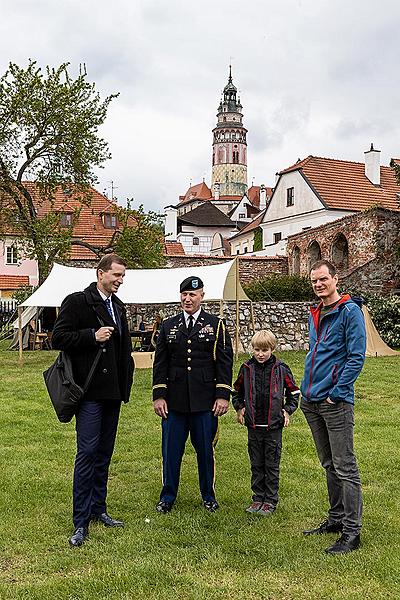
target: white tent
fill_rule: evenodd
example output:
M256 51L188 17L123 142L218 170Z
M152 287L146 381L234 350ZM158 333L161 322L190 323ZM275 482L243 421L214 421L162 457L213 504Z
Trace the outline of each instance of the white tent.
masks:
M239 300L250 301L240 284L237 258L216 265L210 266L175 268L127 270L125 276L123 284L118 292L118 296L125 304L158 304L179 302L179 284L187 277L195 275L202 279L204 284L205 301L219 300L222 308L222 301L236 301L236 352L238 352L239 340ZM20 353L22 352L22 332L23 322L22 309L32 307L60 307L63 300L70 293L83 290L92 282L96 280L96 270L91 268L71 267L55 264L51 272L42 285L27 299L19 307L19 318L13 326L19 329Z
M190 275L198 275L204 282L205 301L212 300L249 300L236 278L236 261L232 260L212 266L156 269L127 270L123 284L118 292L118 296L124 303L133 304L157 304L179 302L179 283ZM95 269L63 266L55 263L52 270L44 283L20 306L25 307L33 306L38 307L59 307L66 296L75 291L81 291L97 278Z

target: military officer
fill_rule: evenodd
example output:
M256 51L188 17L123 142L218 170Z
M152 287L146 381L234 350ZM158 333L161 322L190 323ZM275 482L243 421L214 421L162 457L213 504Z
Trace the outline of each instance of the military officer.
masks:
M231 341L223 320L204 311L200 306L204 296L203 283L199 277L192 276L185 279L180 286L180 296L183 312L163 321L157 341L153 372L153 403L155 411L162 419L163 486L156 510L162 514L170 511L176 498L179 484L181 462L189 432L197 457L200 489L205 509L212 513L218 508L214 488L214 449L218 428L218 418L227 412L231 391L233 354Z

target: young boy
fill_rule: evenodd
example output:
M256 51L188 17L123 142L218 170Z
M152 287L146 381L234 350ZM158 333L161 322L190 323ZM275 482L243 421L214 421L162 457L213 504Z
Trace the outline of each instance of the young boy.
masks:
M269 516L275 511L278 501L279 471L282 443L282 429L289 425L289 416L297 409L300 393L289 367L272 354L276 347L276 339L273 333L267 330L259 330L251 340L253 357L241 366L234 386L233 405L237 413L238 422L248 427L248 448L252 474L251 485L253 493L253 502L245 511Z

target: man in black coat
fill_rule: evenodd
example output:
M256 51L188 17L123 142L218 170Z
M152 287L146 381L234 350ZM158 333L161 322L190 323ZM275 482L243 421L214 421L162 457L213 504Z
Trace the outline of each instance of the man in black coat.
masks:
M123 522L115 520L108 515L106 507L108 472L115 442L121 403L128 402L133 379L134 366L131 354L132 348L124 304L115 295L125 276L126 263L121 257L111 254L103 257L97 266L97 280L82 292L72 293L64 299L53 330L52 343L53 348L66 351L71 358L75 382L83 386L100 347L102 352L88 389L76 415L77 451L75 462L73 486L73 511L74 531L69 541L71 546L80 546L87 537L89 521L98 521L109 527L123 527Z
M163 514L170 511L177 495L181 463L187 438L189 434L197 455L200 488L204 507L212 513L218 508L214 488L214 450L218 428L218 418L227 412L231 393L233 356L231 341L223 320L201 309L201 303L204 296L203 283L199 277L189 277L182 282L180 289L183 312L174 317L163 321L157 341L153 373L153 402L155 411L162 419L163 488L156 509Z

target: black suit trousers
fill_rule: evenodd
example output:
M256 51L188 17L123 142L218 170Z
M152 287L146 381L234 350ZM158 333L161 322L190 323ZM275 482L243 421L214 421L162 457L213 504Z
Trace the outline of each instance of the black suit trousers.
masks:
M88 526L91 515L99 515L106 512L106 504L108 473L111 459L113 453L120 411L120 402L107 402L84 401L76 415L77 451L75 462L73 485L73 519L75 528Z

